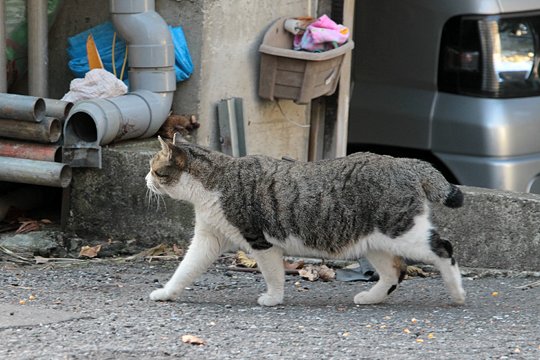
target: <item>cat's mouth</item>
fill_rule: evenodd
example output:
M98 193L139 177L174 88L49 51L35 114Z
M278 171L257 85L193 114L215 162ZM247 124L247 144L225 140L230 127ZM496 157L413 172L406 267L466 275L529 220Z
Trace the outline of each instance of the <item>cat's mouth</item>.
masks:
M145 177L147 189L147 201L149 206L155 203L157 206L157 210L159 210L161 206L160 207L161 204L165 205L162 192L159 189L154 183L152 176L149 172L146 177Z
M161 192L155 184L152 177L151 173L148 173L145 178L147 188L153 193L161 195Z

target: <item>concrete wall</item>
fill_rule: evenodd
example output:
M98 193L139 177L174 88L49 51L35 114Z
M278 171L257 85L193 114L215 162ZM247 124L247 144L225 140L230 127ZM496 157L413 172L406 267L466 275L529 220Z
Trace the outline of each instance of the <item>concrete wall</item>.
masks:
M68 221L68 232L74 232L80 236L99 239L105 241L110 238L116 241L126 242L134 240L143 247L149 247L163 243L187 244L193 233L194 218L192 207L184 202L174 201L169 198L149 198L144 179L149 169L149 160L160 148L157 139L147 139L116 144L103 149L103 170L77 168L73 170L73 180L71 188L71 203Z
M141 246L150 247L163 242L175 243L186 246L193 231L193 213L190 205L164 197L158 209L157 201L148 201L144 178L148 170L148 160L160 148L156 139L148 139L111 146L104 149L104 170L76 169L72 189L72 207L69 219L69 229L81 235L88 234L104 241L110 238L121 241L135 240ZM462 266L531 271L540 271L540 195L534 195L468 187L463 187L466 202L462 208L452 209L441 206L434 206L433 215L442 237L452 242L457 260Z
M265 32L273 21L282 16L296 16L315 13L314 1L264 1L206 0L204 4L204 40L202 47L201 80L204 86L200 95L200 116L202 124L199 139L200 143L207 144L211 142L213 121L217 118L216 105L219 100L234 97L241 97L244 101L244 114L248 154L262 153L276 157L287 155L303 160L307 159L307 143L309 132L309 106L299 106L288 100L280 100L279 103L288 120L284 116L275 102L260 99L257 94L259 70L259 58L258 49Z
M435 221L438 225L442 236L453 243L458 262L466 266L529 271L540 271L540 195L520 193L470 187L462 187L465 193L465 202L463 207L459 209L450 209L440 206L435 207L434 212Z
M274 102L260 99L257 94L259 67L258 47L266 30L273 21L281 16L316 15L318 1L312 0L245 1L223 0L183 1L156 0L156 9L169 25L181 25L185 33L194 65L194 71L190 79L178 84L173 103L173 112L180 114L197 114L202 125L196 136L197 142L207 145L214 139L217 120L216 106L220 100L233 97L243 98L248 153L262 153L277 157L288 155L298 159L307 159L308 129L310 106L299 106L288 100L281 100L280 105L288 120ZM91 1L71 0L65 2L50 33L50 49L62 49L62 51L50 51L50 97L59 98L69 90L69 84L73 77L67 66L68 60L64 51L69 37L109 19L109 0L97 0Z
M216 106L220 100L232 97L243 98L248 153L263 153L278 157L285 155L306 160L309 113L309 107L297 105L290 101L280 101L281 108L290 121L286 120L276 103L259 99L257 95L259 66L258 47L266 30L275 19L281 16L315 14L317 1L302 0L292 1L240 1L224 0L184 1L156 0L156 9L170 25L181 25L185 33L194 65L194 71L190 79L178 84L172 109L179 114L196 113L202 125L196 136L198 143L209 144L217 119ZM103 148L103 169L74 169L68 224L68 230L104 238L110 237L126 241L135 239L150 246L163 241L185 243L191 234L193 218L190 207L182 203L165 200L167 210L156 211L145 199L146 192L144 176L148 170L148 159L157 149L155 140L126 142ZM82 1L65 1L51 32L50 49L64 49L68 37L108 20L109 0ZM68 68L65 52L59 51L50 54L51 93L51 97L60 97L68 90L72 76Z

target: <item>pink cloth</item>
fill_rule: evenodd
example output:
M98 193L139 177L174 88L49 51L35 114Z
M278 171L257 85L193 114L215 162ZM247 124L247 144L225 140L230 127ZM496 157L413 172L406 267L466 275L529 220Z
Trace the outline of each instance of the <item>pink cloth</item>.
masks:
M347 27L337 24L326 15L323 15L308 26L303 34L295 35L293 45L295 50L303 50L317 52L329 50L338 47L347 41L349 37L349 31Z

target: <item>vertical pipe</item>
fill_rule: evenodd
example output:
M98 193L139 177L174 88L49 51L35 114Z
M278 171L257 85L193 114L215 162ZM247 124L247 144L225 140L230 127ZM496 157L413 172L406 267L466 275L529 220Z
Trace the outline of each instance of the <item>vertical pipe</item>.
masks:
M28 34L28 65L29 87L29 94L35 96L44 97L48 96L48 30L47 8L48 4L48 0L33 0L27 2Z
M7 69L6 46L6 37L5 14L5 0L0 0L0 93L4 93L7 92L7 72L6 67Z

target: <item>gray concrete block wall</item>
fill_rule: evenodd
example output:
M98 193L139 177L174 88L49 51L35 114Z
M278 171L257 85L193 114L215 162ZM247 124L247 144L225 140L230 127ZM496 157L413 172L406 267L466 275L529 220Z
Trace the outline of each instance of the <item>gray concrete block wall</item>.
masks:
M149 159L160 148L156 139L149 139L123 143L103 148L104 169L75 169L71 197L71 205L68 230L76 232L80 235L89 234L93 237L123 241L135 240L143 246L150 247L166 242L186 247L193 233L194 219L191 205L166 198L157 210L157 202L149 203L144 178L149 168ZM442 237L452 241L457 261L464 266L529 271L540 271L540 196L486 189L462 187L465 194L465 205L460 209L451 209L436 205L433 210L433 215Z
M465 202L463 207L459 209L450 209L440 206L434 207L434 218L443 238L450 240L453 244L458 262L466 266L528 271L540 271L540 195L519 193L470 187L462 187L465 194Z
M70 199L70 209L67 230L81 236L89 235L93 238L105 241L109 239L125 242L135 239L142 247L150 247L163 243L187 244L192 235L194 217L191 205L168 198L160 200L149 201L146 185L144 178L149 170L149 160L159 149L159 143L155 138L146 140L132 141L109 146L103 148L103 169L73 169L73 178Z

